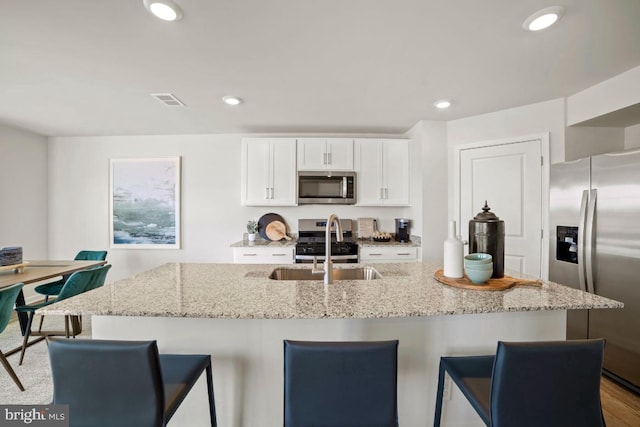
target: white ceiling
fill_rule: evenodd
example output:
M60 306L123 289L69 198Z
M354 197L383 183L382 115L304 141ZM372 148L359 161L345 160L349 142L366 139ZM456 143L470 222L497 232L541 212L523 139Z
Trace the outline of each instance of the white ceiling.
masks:
M631 0L438 0L175 0L183 7L184 19L170 24L150 16L140 0L3 0L0 9L0 122L55 136L220 133L403 133L420 120L450 120L571 95L640 64L640 0ZM539 33L524 32L521 23L536 10L555 4L563 4L567 10L558 25ZM166 107L148 94L169 91L186 104L186 108ZM221 97L230 94L242 97L246 102L236 109L222 104ZM437 111L432 104L439 98L452 98L455 105L447 111Z

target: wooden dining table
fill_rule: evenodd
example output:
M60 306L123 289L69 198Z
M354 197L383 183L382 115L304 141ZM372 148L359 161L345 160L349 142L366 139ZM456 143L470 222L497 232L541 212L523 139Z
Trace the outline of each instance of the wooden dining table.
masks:
M18 283L22 283L26 285L35 283L62 276L66 276L78 271L106 264L106 261L98 260L83 261L69 260L31 260L15 266L6 266L0 270L0 289ZM18 313L18 319L20 323L21 332L24 337L28 319L27 313ZM21 289L16 301L16 306L20 306L25 304L24 294ZM10 352L6 352L5 355L13 354Z

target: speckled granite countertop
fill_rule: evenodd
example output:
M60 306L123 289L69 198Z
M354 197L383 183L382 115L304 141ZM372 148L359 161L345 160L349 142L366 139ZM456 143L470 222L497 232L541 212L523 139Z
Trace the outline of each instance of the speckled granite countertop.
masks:
M267 278L277 265L169 263L70 299L53 304L39 311L45 314L76 314L134 316L262 319L319 318L377 318L446 315L455 314L623 307L621 303L553 283L546 283L541 287L517 287L504 291L481 291L458 289L441 284L432 277L439 265L429 263L371 264L382 275L381 279L366 281L338 281L326 286L320 281L277 281ZM364 264L342 264L335 268L355 268ZM310 268L303 265L290 265L286 268Z
M273 241L257 238L255 241L251 242L247 240L242 240L234 243L229 246L233 248L238 247L242 248L255 247L273 247L277 248L288 247L294 247L296 243L296 239L289 240Z
M293 246L297 243L295 239L290 240L272 241L257 238L254 242L250 242L247 240L242 240L229 245L233 248L238 247L242 248L253 247L274 247L278 248L283 247ZM357 239L356 241L360 247L387 247L391 246L396 247L420 247L421 245L419 237L411 236L411 241L403 243L398 242L392 239L390 242L376 242L370 239Z
M364 247L420 247L421 243L413 238L411 241L402 243L394 240L387 242L377 242L372 240L364 239L358 239L357 242L359 246Z

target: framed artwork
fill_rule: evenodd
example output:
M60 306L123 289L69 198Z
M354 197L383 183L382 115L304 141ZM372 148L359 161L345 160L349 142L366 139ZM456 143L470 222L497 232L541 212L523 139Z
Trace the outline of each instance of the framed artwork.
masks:
M110 159L110 248L157 249L180 249L180 180L181 172L180 157L162 158Z

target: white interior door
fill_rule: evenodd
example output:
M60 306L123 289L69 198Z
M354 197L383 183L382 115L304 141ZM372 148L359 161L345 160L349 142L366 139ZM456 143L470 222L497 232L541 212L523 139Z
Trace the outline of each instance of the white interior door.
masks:
M486 199L492 212L505 221L505 268L541 277L543 224L543 190L542 141L537 139L524 141L464 149L459 150L460 191L459 209L461 234L468 240L468 222L481 211Z

